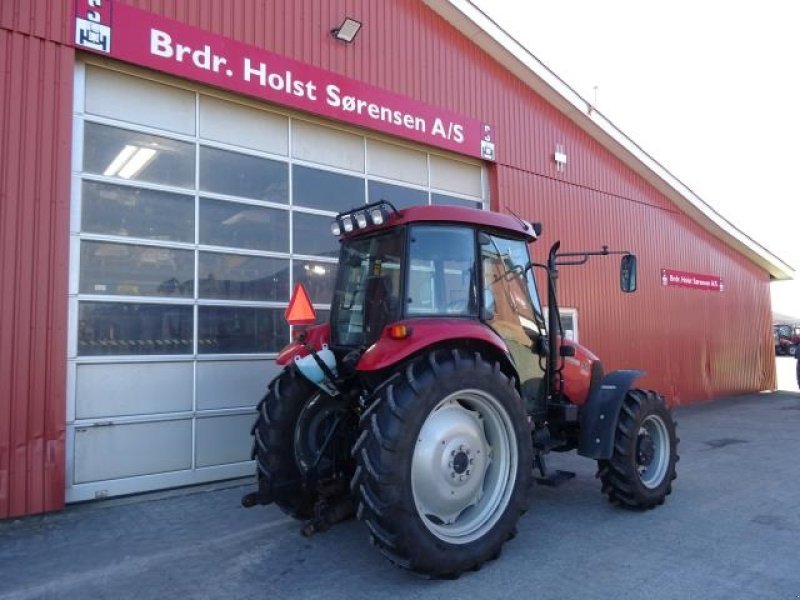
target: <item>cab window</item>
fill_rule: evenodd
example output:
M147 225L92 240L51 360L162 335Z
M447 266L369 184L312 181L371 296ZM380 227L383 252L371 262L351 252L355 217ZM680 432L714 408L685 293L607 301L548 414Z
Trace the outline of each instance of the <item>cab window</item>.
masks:
M444 226L416 226L411 228L409 240L409 260L406 315L411 316L443 315L452 316L477 316L476 262L475 258L476 250L474 232L471 228Z

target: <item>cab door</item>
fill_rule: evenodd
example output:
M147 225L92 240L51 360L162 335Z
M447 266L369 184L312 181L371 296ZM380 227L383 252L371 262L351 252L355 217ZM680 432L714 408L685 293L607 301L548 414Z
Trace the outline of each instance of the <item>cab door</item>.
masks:
M543 387L544 371L538 355L534 351L545 329L539 298L531 271L525 269L530 260L526 241L502 237L492 233L481 232L479 236L482 276L481 319L504 339L518 372L522 394L527 403L529 412L537 413L545 410Z

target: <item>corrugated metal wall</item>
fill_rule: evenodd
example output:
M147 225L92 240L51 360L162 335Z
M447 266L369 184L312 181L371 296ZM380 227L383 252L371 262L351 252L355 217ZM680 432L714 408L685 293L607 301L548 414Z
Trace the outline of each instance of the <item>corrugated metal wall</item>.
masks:
M600 248L604 244L636 252L639 257L639 290L634 294L621 294L618 285L618 257L596 257L583 267L563 267L559 283L561 305L578 308L580 339L603 359L606 370L636 367L649 372L642 384L665 393L674 405L703 400L722 395L774 388L774 352L772 343L769 276L665 203L660 207L518 171L508 167L498 168L499 198L519 193L508 205L514 210L534 216L544 224L543 236L534 246L535 254L543 261L550 244L559 238L564 249ZM661 286L661 267L722 276L726 289L721 293Z
M24 11L26 3L20 3L19 11L13 14L21 28L31 31L32 35L0 29L0 55L3 67L0 79L0 293L0 517L58 509L64 502L64 460L67 286L68 260L69 178L73 53L70 49L34 35L47 34L47 27L40 31ZM2 27L8 24L8 3L3 3Z
M508 208L545 224L545 236L535 249L541 255L556 236L571 248L607 244L629 248L640 255L640 292L624 298L617 289L616 260L596 258L589 267L562 275L561 304L578 308L581 340L600 354L609 368L636 366L650 371L645 383L670 395L673 402L689 402L723 394L775 387L771 345L768 275L697 227L665 198L582 131L489 58L419 0L140 0L129 2L141 8L487 122L495 125L498 164L491 168L494 209ZM63 500L67 259L71 92L74 55L68 44L72 0L6 0L0 3L0 56L3 63L1 132L0 279L4 284L0 300L0 517L57 508ZM725 280L726 291L720 294L659 286L661 267L719 275ZM348 15L365 23L355 45L335 43L327 32ZM563 145L570 159L565 172L557 173L552 157L557 143Z

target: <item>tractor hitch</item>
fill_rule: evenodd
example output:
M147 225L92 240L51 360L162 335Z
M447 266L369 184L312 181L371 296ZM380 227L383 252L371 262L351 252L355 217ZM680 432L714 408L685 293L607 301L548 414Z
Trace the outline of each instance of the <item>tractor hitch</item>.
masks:
M351 518L356 514L355 504L352 497L346 493L347 487L346 479L336 479L320 483L318 487L320 497L314 507L314 517L306 522L301 531L303 537L310 537L316 533L326 531L336 524Z

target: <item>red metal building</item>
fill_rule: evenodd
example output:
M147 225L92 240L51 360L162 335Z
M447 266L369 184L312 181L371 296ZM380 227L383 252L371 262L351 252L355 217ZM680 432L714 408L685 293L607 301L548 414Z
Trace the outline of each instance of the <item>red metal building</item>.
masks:
M561 277L561 298L568 311L567 328L602 358L608 369L634 366L648 371L644 384L665 393L674 405L775 387L769 281L791 277L791 269L716 213L466 0L239 0L11 0L0 3L0 157L0 518L59 509L67 502L244 475L252 470L245 447L250 412L288 330L278 319L294 281L305 281L323 312L335 263L329 243L316 241L319 228L343 205L331 190L362 201L380 193L420 202L465 204L514 213L544 223L544 234L533 250L541 257L555 238L566 248L610 246L632 250L640 257L639 293L619 295L611 260ZM347 16L363 25L351 44L330 35Z

